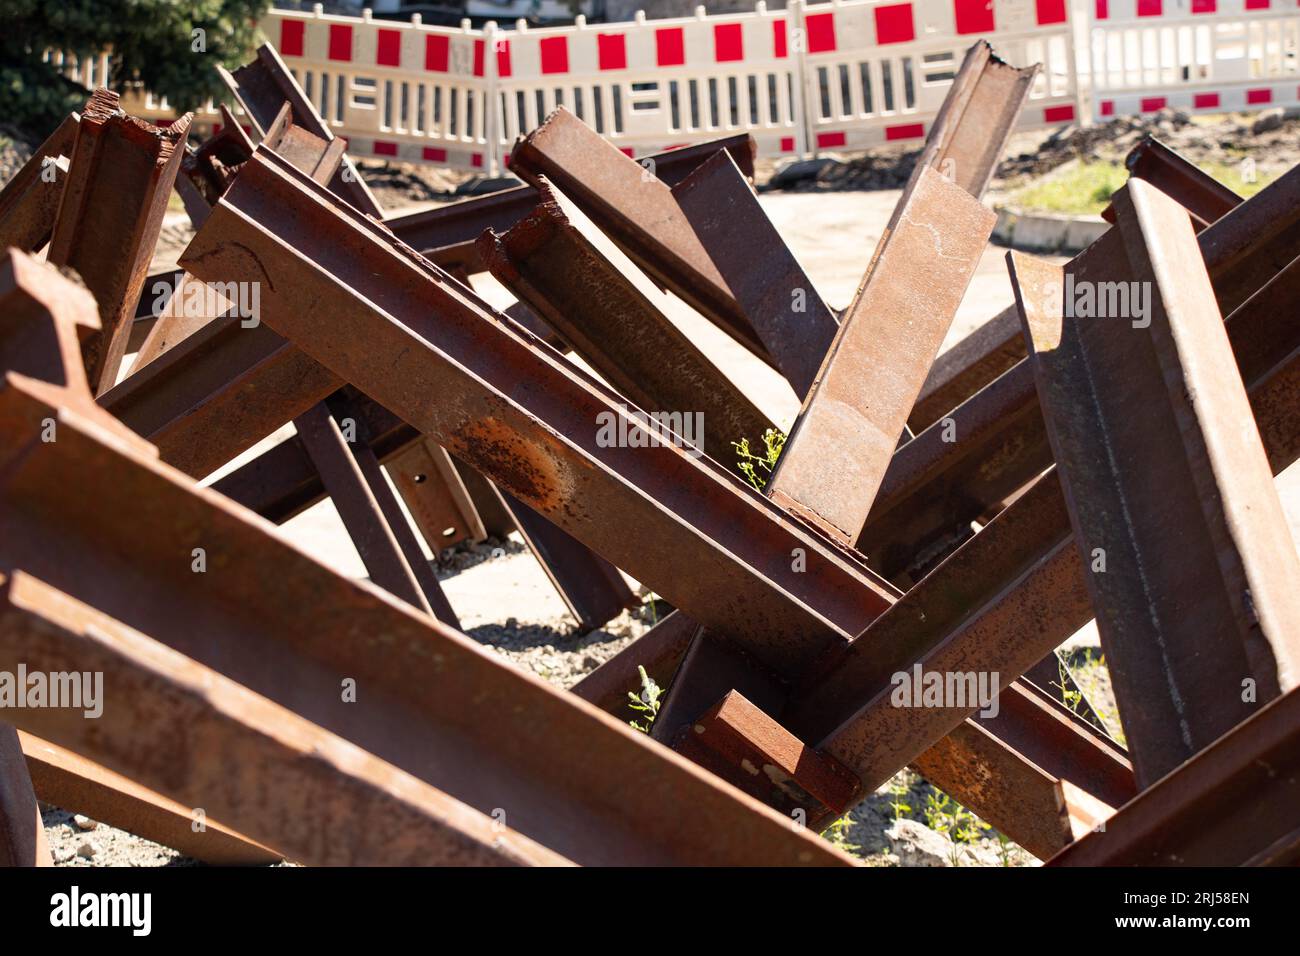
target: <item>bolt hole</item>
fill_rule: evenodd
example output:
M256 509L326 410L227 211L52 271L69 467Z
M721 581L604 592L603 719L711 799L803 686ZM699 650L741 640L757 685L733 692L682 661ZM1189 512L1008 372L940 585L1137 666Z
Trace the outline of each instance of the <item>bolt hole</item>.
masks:
M412 479L415 484L422 484L427 480L427 476L424 474L415 474Z

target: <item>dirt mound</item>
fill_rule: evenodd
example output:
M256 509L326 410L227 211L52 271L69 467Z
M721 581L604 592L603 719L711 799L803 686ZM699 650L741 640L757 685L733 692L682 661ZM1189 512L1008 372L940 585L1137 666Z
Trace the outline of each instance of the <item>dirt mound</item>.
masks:
M1029 131L1014 134L995 178L995 188L1051 171L1075 159L1120 163L1131 149L1146 136L1153 136L1199 165L1231 165L1252 159L1260 171L1285 171L1300 161L1300 118L1287 116L1281 109L1251 114L1224 114L1194 117L1180 111L1167 109L1140 117L1120 117L1092 126L1069 125L1050 131ZM831 155L816 161L777 165L766 180L768 188L792 191L831 191L894 189L904 187L921 149L891 145L852 155Z

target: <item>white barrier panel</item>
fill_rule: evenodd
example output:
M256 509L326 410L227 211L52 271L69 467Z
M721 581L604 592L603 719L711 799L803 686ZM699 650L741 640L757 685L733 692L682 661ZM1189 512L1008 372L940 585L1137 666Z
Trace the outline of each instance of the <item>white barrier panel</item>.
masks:
M866 148L890 141L923 139L971 42L982 37L991 40L999 56L1019 67L1040 61L1045 66L1030 93L1020 124L1024 128L1073 121L1078 108L1068 9L1065 0L866 0L795 9L797 42L806 53L805 82L814 149Z
M751 132L763 153L793 152L797 112L785 10L769 13L761 7L750 13L679 20L658 20L538 30L524 29L498 35L497 79L501 105L503 147L538 124L555 106L563 104L630 154L642 154L743 131Z
M321 115L347 143L351 154L444 164L469 169L487 169L491 164L489 141L487 38L483 31L426 27L418 23L271 11L261 26Z
M1300 103L1296 57L1300 51L1300 13L1294 0L1093 0L1088 68L1096 110L1100 117L1153 112L1168 106L1190 111L1234 111Z
M512 142L562 103L632 156L746 131L754 135L761 155L795 155L923 139L971 42L987 38L1001 57L1018 66L1043 63L1019 123L1026 128L1176 107L1191 110L1251 109L1299 102L1300 11L1295 0L835 0L810 6L792 0L786 10L768 12L761 1L752 12L677 19L587 25L581 16L572 27L502 30L490 22L483 30L424 26L416 14L409 23L272 9L261 24L308 96L353 154L492 171L507 165ZM167 104L146 95L123 98L128 109L151 119L169 115ZM107 73L101 58L89 63L57 62L89 87ZM199 129L216 121L210 106L195 118Z
M1066 0L852 0L808 7L795 0L787 10L769 12L761 2L753 12L683 19L634 22L531 30L521 22L516 30L457 30L291 11L271 11L263 27L323 115L347 139L353 154L425 160L472 168L508 164L508 149L516 136L533 128L562 103L632 156L746 131L753 134L763 155L801 154L810 150L869 147L885 141L923 138L971 41L987 34L1012 63L1044 62L1046 69L1032 92L1024 126L1072 121L1079 111Z

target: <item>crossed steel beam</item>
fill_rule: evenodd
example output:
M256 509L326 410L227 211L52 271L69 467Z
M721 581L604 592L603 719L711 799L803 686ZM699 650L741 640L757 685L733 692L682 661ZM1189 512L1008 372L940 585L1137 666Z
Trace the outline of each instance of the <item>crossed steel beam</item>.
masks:
M263 521L156 460L149 448L94 405L80 368L75 325L95 322L88 298L33 262L17 261L5 304L26 304L0 341L7 374L0 396L5 472L0 492L0 565L4 570L0 666L77 667L105 672L105 701L100 722L64 710L27 707L9 712L19 727L226 823L249 837L303 862L659 863L842 864L849 860L810 833L656 746L620 722L500 662L456 632L403 606L375 587L341 578L277 537ZM74 475L93 481L103 495L80 495ZM207 552L206 572L192 571L193 549ZM38 440L43 422L56 422L56 441Z

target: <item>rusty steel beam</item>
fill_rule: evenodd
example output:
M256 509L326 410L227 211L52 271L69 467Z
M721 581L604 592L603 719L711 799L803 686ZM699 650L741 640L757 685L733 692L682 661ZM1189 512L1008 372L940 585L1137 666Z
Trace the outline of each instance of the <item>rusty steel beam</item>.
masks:
M1051 866L1295 866L1300 858L1300 692L1290 690L1137 796L1106 821L1104 830L1088 834L1048 861Z
M0 723L0 868L50 866L52 862L44 831L42 818L17 732L8 723Z
M977 199L982 197L993 177L1020 112L1041 66L1016 69L998 58L987 41L978 41L967 50L963 63L946 96L906 185L909 190L926 168L933 168ZM1021 344L1017 353L999 338L991 340L979 330L950 357L947 352L932 364L908 417L907 427L918 433L1025 355ZM1018 338L1018 324L1013 313L997 328L1007 327ZM896 208L884 236L896 228L901 207Z
M183 270L167 269L160 272L151 274L147 277L135 310L136 327L139 328L145 320L156 318L174 293L185 274ZM135 343L134 348L139 349L139 343ZM129 351L135 350L129 346Z
M162 793L166 797L233 821L254 839L277 846L288 858L311 865L558 865L569 861L350 743L22 571L0 580L0 661L12 669L20 664L53 671L75 659L81 667L106 674L103 715L91 722L75 711L41 707L15 707L9 715L23 727Z
M1216 220L1199 238L1201 251L1212 279L1221 311L1227 316L1300 253L1300 168L1291 170L1253 197ZM914 410L913 429L918 432L932 424L1025 357L1027 353L1017 314L1013 304L937 359Z
M408 287L413 281L411 277L404 281L400 281L400 277L391 275L386 277L386 281L381 278L377 278L377 281L383 281L383 286L387 289L401 289L405 286ZM480 324L476 325L471 325L473 329L481 330L486 328L508 333L512 333L512 326L506 326L490 324L482 324L480 318ZM251 248L256 248L251 244L265 242L265 238L260 241L256 237L256 230L252 230L250 234L244 235L238 240ZM474 354L480 356L486 351L481 347L485 343L494 343L495 336L489 336L485 337L479 336L472 340L476 341L480 347ZM252 170L245 170L230 199L238 198L240 187L251 181L248 175ZM444 321L438 325L438 332L443 334L439 337L444 342L452 342L456 341L455 337L448 336L447 331L448 327ZM295 256L294 252L290 252L286 260L310 261L315 260L316 256L300 254ZM346 263L346 261L355 261L361 257L354 248L349 254L340 259L334 259L340 263ZM498 416L504 414L510 414L510 406L499 406L493 408L493 414ZM274 204L277 208L285 208L287 204L291 204L292 200L287 196L282 196L281 202ZM439 290L444 291L448 294L448 299L455 290L454 287L446 286L434 286ZM260 261L271 261L276 258L264 251L259 254ZM319 228L309 230L309 234L314 236L324 234L325 230L324 225ZM340 290L343 295L348 295L348 285L344 284L334 285ZM367 238L369 234L362 229L357 228L356 233L357 237L363 238ZM545 360L547 357L544 352L540 355L534 354L534 365L539 360ZM415 343L419 346L420 336L404 339L408 343ZM381 332L386 327L381 324L376 324L376 328L370 329L369 332ZM245 221L250 213L247 208L242 217L241 215L239 220L230 220L234 222ZM549 395L556 389L548 388L532 394L545 394ZM359 293L364 294L365 277L360 277L360 281L363 286L358 289ZM418 263L410 263L406 260L402 260L404 265L408 265L409 268L416 268ZM590 413L595 408L591 408L588 415L584 415L584 419L589 421L594 419ZM354 360L349 359L356 369L360 369L362 365ZM360 385L368 389L373 388L368 382L359 382ZM445 310L445 315L441 315L442 319L446 319L447 315L455 315L449 310ZM366 337L368 342L377 337L368 333ZM492 381L494 376L488 375L481 375L481 378L485 378ZM425 420L428 420L428 412L420 412L425 416ZM213 255L207 254L207 260L211 261ZM365 315L365 312L353 313L358 316ZM269 195L265 202L273 202ZM569 432L577 432L577 429L568 429ZM417 366L415 367L410 367L414 373ZM266 170L270 171L270 166L266 166ZM637 575L644 579L646 575ZM564 429L556 429L556 431L564 431ZM528 460L540 460L535 458L531 458ZM563 404L568 407L568 401ZM667 596L672 599L672 593ZM675 604L680 604L680 601L675 601ZM483 369L481 363L478 368ZM528 393L516 393L517 394L530 394ZM403 410L403 415L408 413ZM661 587L660 592L665 591ZM286 245L285 248L292 248ZM411 410L414 412L420 410ZM291 182L291 177L285 177L290 179ZM303 331L305 336L305 328ZM699 713L698 709L695 713ZM336 239L340 237L333 237Z
M168 799L120 774L108 770L64 748L20 731L18 735L35 792L40 800L124 830L211 865L243 866L275 864L283 858L280 853L247 839L204 814L201 830L194 825L199 819L192 808Z
M229 310L229 303L222 297L211 294L207 286L182 271L177 276L166 301L162 308L157 314L152 326L137 350L134 360L128 372L128 378L162 354ZM151 284L155 282L155 277L149 277L137 313L137 318L151 292ZM216 304L219 298L226 305L217 316L208 313L215 311L206 307L208 303ZM192 306L194 301L202 301L205 305L202 309Z
M845 858L733 790L714 782L605 714L487 655L473 642L364 583L348 581L323 567L213 492L198 489L172 469L141 457L44 401L11 378L0 396L6 457L0 494L0 563L65 594L58 609L94 602L95 621L138 631L328 731L338 735L485 814L500 808L511 828L579 863L845 863ZM184 804L204 806L242 832L293 856L303 850L210 802L199 792L171 793L160 781L135 778ZM141 715L110 697L104 711L146 734L175 733L156 705ZM100 628L72 628L81 666L118 673L115 660L91 661ZM27 729L121 772L134 773L54 732L61 728L35 724ZM54 415L58 422L58 442L35 442L41 419ZM95 482L99 495L78 494L74 474ZM191 572L195 546L209 555L205 573ZM157 765L175 772L177 754L165 747ZM61 727L75 736L90 732L79 717ZM347 701L347 681L353 681L360 704Z
M669 746L677 744L696 719L730 691L738 690L754 705L772 715L780 713L787 691L786 683L780 672L755 659L719 635L697 625L686 651L668 686L651 730L651 737ZM735 785L742 776L741 768L736 765L736 779L730 780ZM718 773L716 762L711 769Z
M1014 305L1010 305L937 357L928 374L908 419L908 426L918 435L1025 358L1027 353Z
M1138 788L1126 750L1110 738L1084 722L1076 720L1065 706L1044 696L1025 681L1018 680L1006 686L999 698L999 708L996 716L975 720L1002 742L1060 779L1067 780L1109 807L1118 807L1136 795Z
M1052 471L918 584L837 657L831 657L806 677L782 719L803 740L834 731L818 745L865 776L865 783L883 782L917 751L951 730L964 713L941 715L931 710L901 712L887 706L891 661L921 654L927 670L998 670L1004 679L1019 675L1020 667L1055 647L1092 617L1084 562L1070 532L1069 516L1055 475ZM1280 304L1293 301L1300 272L1298 261L1230 317L1227 326L1242 372L1250 386L1250 400L1275 474L1300 458L1300 327ZM877 699L854 713L849 711L874 692ZM888 752L902 740L908 745L896 754ZM828 726L833 720L844 720L839 728ZM923 733L917 729L933 720Z
M193 228L197 230L205 221L211 210L211 204L191 178L187 175L179 175L176 180L174 186Z
M912 767L981 815L995 816L1011 837L1045 858L1072 839L1071 818L1091 826L1106 815L1108 804L1094 795L1033 765L1006 741L1033 748L1047 766L1112 799L1126 799L1135 791L1131 772L1113 744L1082 739L1066 715L1052 711L1016 682L999 698L1005 708L996 721L958 721L946 738L917 751ZM754 759L747 763L733 751L705 753L689 745L692 713L700 713L709 688L741 683L763 695L768 712L781 710L780 693L711 642L696 640L698 626L677 612L572 689L612 714L627 715L627 693L639 687L638 663L662 686L666 684L690 647L694 658L685 702L681 700L680 671L651 731L658 740L677 741L679 752L784 813L801 810L810 829L820 830L857 800L838 806L790 799L790 788L756 776ZM760 751L774 739L794 746L798 739L768 717L756 717L754 721L733 727L736 746ZM828 749L803 748L808 757L842 767ZM1020 813L998 814L1002 805L1018 806ZM859 797L873 791L859 787ZM673 715L674 702L683 717Z
M521 502L511 499L508 505L493 486L471 469L454 465L458 482L467 491L474 513L486 522L482 531L503 538L517 527L583 631L600 627L636 601L617 570ZM326 497L325 487L296 435L278 444L215 482L213 488L279 525ZM365 429L377 456L390 470L399 488L414 489L414 498L405 498L431 546L451 544L444 532L456 525L440 523L448 519L468 524L469 517L442 517L427 512L432 502L443 499L445 491L437 486L440 479L428 470L404 471L414 459L402 460L402 456L416 454L423 439L412 427L368 398L352 392L351 397L358 414L358 426ZM463 505L448 475L445 496L447 506L459 510ZM447 454L436 445L437 454Z
M328 141L292 124L290 105L285 102L264 137L265 144L287 162L317 182L329 183L339 169L343 156L342 140ZM196 224L196 229L210 212L210 203L218 200L228 186L228 180L213 171L212 162L215 158L228 166L241 165L251 157L255 147L227 107L221 105L223 128L197 150L187 155L183 167L188 176L205 183L207 211ZM188 296L204 286L182 272L166 308L161 312L136 356L131 372L137 371L160 354L217 317L209 308L196 310L188 306Z
M482 812L509 810L510 824L580 862L703 863L834 863L849 861L731 789L717 786L618 722L482 653L477 645L425 616L413 614L373 587L342 579L278 538L213 492L202 490L117 435L124 428L96 410L84 380L61 386L10 373L0 394L0 568L12 569L61 599L34 602L66 614L81 606L97 623L69 628L68 637L138 631L282 706L469 802ZM47 268L32 264L47 280L43 293L63 292L45 319L60 334L2 354L29 373L49 368L64 382L63 367L76 362L75 323L93 320L93 301ZM34 327L19 314L0 346ZM94 483L102 495L78 495L74 474ZM213 557L200 574L192 567L196 545ZM57 421L58 441L35 440L51 418ZM152 734L166 727L154 707L146 719ZM349 682L366 702L359 708L347 700ZM5 296L9 317L23 287ZM174 774L175 753L158 763ZM660 782L652 794L643 784L648 778ZM88 722L74 717L74 731Z
M616 390L645 412L676 414L678 433L715 460L725 464L736 460L732 443L744 439L757 447L772 423L662 311L664 296L594 225L561 190L542 177L537 177L538 207L503 234L485 233L479 240L481 257L496 278L525 302ZM701 414L702 434L689 427Z
M384 222L404 243L420 250L432 261L449 271L464 269L468 273L484 272L486 267L478 256L477 239L487 229L502 233L524 217L537 205L538 197L532 186L523 185L490 194L469 198L413 213L389 217ZM755 144L748 132L716 140L653 154L638 161L641 166L669 186L674 186L704 161L721 150L727 152L746 177L753 179Z
M517 528L583 631L596 629L636 602L634 596L615 568L518 500L504 501L495 488L472 470L452 464L454 473L443 478L429 469L426 453L419 450L424 439L408 424L366 397L348 390L357 414L358 427L365 430L376 456L388 468L431 547L452 544L445 531L470 524L470 514L461 514L461 508L470 507L476 520L492 520L491 527L483 523L481 531L503 538ZM326 497L325 487L300 440L294 435L214 482L213 488L279 525ZM432 507L454 509L456 514L429 513ZM452 483L453 479L469 496L464 502ZM446 455L445 451L431 442L431 454Z
M1074 678L1065 657L1059 648L1046 656L1023 674L1021 683L1052 703L1065 705L1077 723L1112 739L1110 733L1086 694Z
M211 473L341 387L342 381L264 325L244 329L239 318L227 315L211 321L104 394L100 400L103 407L157 447L163 460L197 479Z
M362 434L350 441L345 438L329 407L322 402L294 420L296 430L372 580L399 599L457 629L460 625L425 557L382 472L378 459ZM345 405L338 410L341 417L351 410Z
M51 264L75 269L97 300L103 328L84 342L83 351L93 392L100 395L114 384L125 352L136 307L162 224L169 196L183 157L183 145L193 115L187 114L163 130L129 117L118 108L118 94L100 89L88 101L79 122L69 170L47 256Z
M272 128L285 103L291 107L293 125L329 143L334 143L335 135L305 95L272 44L265 44L257 49L257 58L231 72L218 65L218 73L242 107L260 137ZM363 214L383 219L383 210L363 180L350 157L343 153L338 170L329 183L331 189Z
M609 393L506 319L486 312L433 266L392 246L353 212L332 205L315 186L263 157L260 149L182 258L184 266L202 278L244 279L267 274L262 319L496 483L695 618L771 661L795 665L859 629L891 602L893 592L849 558L787 521L777 509L726 476L719 467L668 444L637 448L601 447L597 430L601 415L626 416ZM293 305L302 294L327 296L334 304L330 323ZM795 547L806 558L806 573L791 570Z
M196 228L204 220L212 205L226 189L237 168L251 156L255 145L226 105L220 104L219 109L221 120L220 129L198 146L187 148L182 164L182 174L177 179L177 189L184 201L188 193L182 189L186 182L196 192L199 203L203 205ZM196 220L191 212L191 222Z
M1051 465L1051 454L1029 367L1020 363L951 412L947 419L934 423L895 452L856 546L874 570L901 585L913 584L972 533L971 524Z
M850 809L864 797L857 776L830 757L809 747L734 689L680 732L674 745L677 752L723 777L759 800L809 825L815 831ZM743 768L741 773L733 772L736 767ZM802 819L795 815L803 810Z
M487 533L461 478L447 453L434 442L420 439L385 462L388 473L425 539L435 553L463 541L480 542L486 539Z
M569 691L608 713L625 717L630 716L628 693L640 695L642 689L639 668L643 666L648 677L662 688L668 686L683 657L698 626L680 611L673 611L643 635L572 686Z
M959 720L938 708L905 709L891 705L891 677L919 662L926 671L997 671L1006 684L1023 673L1087 621L1092 613L1076 563L1069 557L1069 519L1056 479L1051 472L910 590L836 655L827 657L798 685L783 719L802 739L834 742L839 759L857 768L872 790ZM1044 633L1058 627L1066 634ZM978 709L973 703L961 717Z
M0 209L0 248L16 248L25 252L39 252L50 240L70 168L67 156L45 157L40 176L26 182L24 191L7 198L0 194L0 201L5 201L5 206Z
M1152 184L1178 202L1190 214L1197 232L1214 222L1242 203L1243 198L1154 137L1147 134L1127 155L1125 162L1130 178L1139 178ZM1100 215L1108 222L1115 223L1115 209L1112 201Z
M913 763L913 769L1040 859L1048 858L1108 820L1114 809L1065 781L1055 777L1005 744L976 722L967 720Z
M1261 441L1255 431L1241 426L1253 416L1193 233L1181 206L1143 180L1133 180L1114 200L1130 267L1114 279L1132 275L1148 293L1148 310L1097 319L1064 318L1061 269L1010 253L1013 278L1078 548L1093 572L1086 577L1139 781L1148 786L1252 714L1257 701L1271 701L1300 680L1300 567Z
M36 252L48 242L53 230L77 134L80 116L73 111L32 154L22 168L15 173L0 192L0 249L14 247L26 252Z
M914 167L908 186L917 181L923 168L933 168L977 199L982 196L990 183L1036 77L1041 69L1041 63L1018 70L996 56L989 42L980 40L970 47L928 134L926 143Z
M517 524L507 508L501 495L488 479L472 468L459 461L453 456L451 460L476 510L483 522L485 530L489 536L504 539L517 528Z
M157 451L114 417L103 410L91 399L80 344L88 334L101 329L96 303L87 290L66 280L55 268L13 249L0 254L0 369L37 389L51 401L60 402L114 436L117 441L145 456L155 456ZM57 441L57 429L49 434Z
M672 196L670 187L624 154L562 106L550 114L542 125L517 141L511 154L511 170L535 187L542 176L562 190L651 277L696 309L760 358L772 362L751 325Z
M837 317L820 296L764 211L745 176L728 154L719 152L672 189L672 195L782 375L800 397L807 394L838 327Z
M878 572L905 585L969 535L969 524L999 504L1052 463L1030 364L1020 361L990 384L897 451L856 545ZM1281 178L1197 236L1222 314L1229 316L1300 254L1300 167ZM1066 267L1083 280L1095 271L1104 278L1125 263L1120 236L1108 232ZM1002 315L995 321L1001 340L1009 341ZM1015 339L1023 350L1024 337L1017 329Z
M848 311L764 491L771 500L849 546L865 522L918 391L960 303L994 224L995 216L967 192L926 167L898 203L895 228L883 239L853 306Z
M512 521L577 623L580 631L586 632L601 626L619 615L624 609L637 607L640 603L616 567L543 515L502 489L496 490Z
M293 123L291 105L286 102L282 106L279 114L263 135L263 143L291 164L318 182L329 185L342 165L345 155L344 142L340 139L327 140ZM247 154L250 159L253 150L251 144Z

